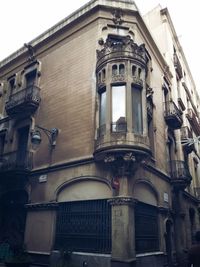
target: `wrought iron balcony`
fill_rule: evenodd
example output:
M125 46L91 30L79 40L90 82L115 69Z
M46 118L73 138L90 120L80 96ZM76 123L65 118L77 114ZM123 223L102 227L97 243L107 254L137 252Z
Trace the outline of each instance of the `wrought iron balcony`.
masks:
M195 113L192 109L188 109L187 112L186 116L190 123L193 129L197 136L199 136L200 134L200 122L198 117L197 117Z
M40 88L36 87L37 86L32 85L13 94L11 94L9 99L5 107L6 111L9 116L17 116L25 113L26 111L26 115L34 113L38 107L41 100L40 95Z
M116 122L111 123L111 132L122 133L126 133L127 131L127 123L124 119L120 120L120 119Z
M21 153L18 151L13 151L15 152L11 152L0 155L0 172L27 172L31 170L32 168L32 153L28 151Z
M192 132L189 128L188 126L185 126L181 128L181 142L185 151L188 153L190 153L195 149L194 144L195 143L189 142L193 137Z
M183 161L174 160L169 162L170 168L170 170L171 182L174 187L178 189L183 189L191 183L192 177L189 171L188 165Z
M165 120L169 127L175 130L176 129L180 129L183 123L182 114L182 112L181 112L173 101L166 101L165 104L165 110L164 114Z
M183 77L183 73L181 64L178 57L176 53L174 53L174 65L176 72L178 75L179 79L181 79Z

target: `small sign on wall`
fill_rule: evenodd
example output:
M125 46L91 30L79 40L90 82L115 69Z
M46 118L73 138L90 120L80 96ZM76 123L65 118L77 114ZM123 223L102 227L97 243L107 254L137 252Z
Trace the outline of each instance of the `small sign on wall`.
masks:
M45 175L40 175L39 178L39 183L42 183L47 181L47 174L43 174Z
M167 203L169 202L169 198L168 193L164 192L163 198L164 196L164 202L168 202Z

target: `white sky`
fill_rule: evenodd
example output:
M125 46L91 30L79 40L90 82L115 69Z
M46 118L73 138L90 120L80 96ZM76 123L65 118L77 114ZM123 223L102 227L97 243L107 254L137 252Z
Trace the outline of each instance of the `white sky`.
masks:
M64 18L89 1L87 0L36 0L32 1L22 0L2 0L0 6L1 10L0 15L0 61L2 60L18 49L22 47L24 43L27 43ZM200 2L196 0L185 1L181 0L134 0L143 15L145 13L160 3L163 8L167 7L169 11L181 44L185 53L191 71L199 92L200 92L200 76L198 64L200 61L200 53L198 49L199 44L198 44L200 21L200 16L199 12Z

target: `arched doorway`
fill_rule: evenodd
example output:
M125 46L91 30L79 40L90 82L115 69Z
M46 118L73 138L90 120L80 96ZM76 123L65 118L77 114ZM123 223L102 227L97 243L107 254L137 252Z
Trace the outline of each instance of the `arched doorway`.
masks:
M6 242L10 244L11 247L17 247L22 245L24 240L24 233L25 227L26 213L25 204L27 203L28 199L28 195L26 191L22 190L17 190L19 191L10 191L1 196L0 201L0 243Z

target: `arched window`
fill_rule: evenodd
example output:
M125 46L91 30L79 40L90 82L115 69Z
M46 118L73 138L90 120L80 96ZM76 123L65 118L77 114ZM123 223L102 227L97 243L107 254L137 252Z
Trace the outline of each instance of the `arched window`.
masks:
M117 69L118 69L117 65L113 65L112 68L112 73L113 77L115 75L117 75Z
M99 72L98 75L98 82L101 82L101 72Z
M102 71L102 80L103 82L106 78L106 72L104 68Z
M133 65L132 68L132 76L136 76L136 70L137 70L136 66Z
M141 78L141 72L142 72L141 68L138 68L138 77Z
M125 73L125 68L124 64L120 64L119 67L119 73L120 75L124 75Z

